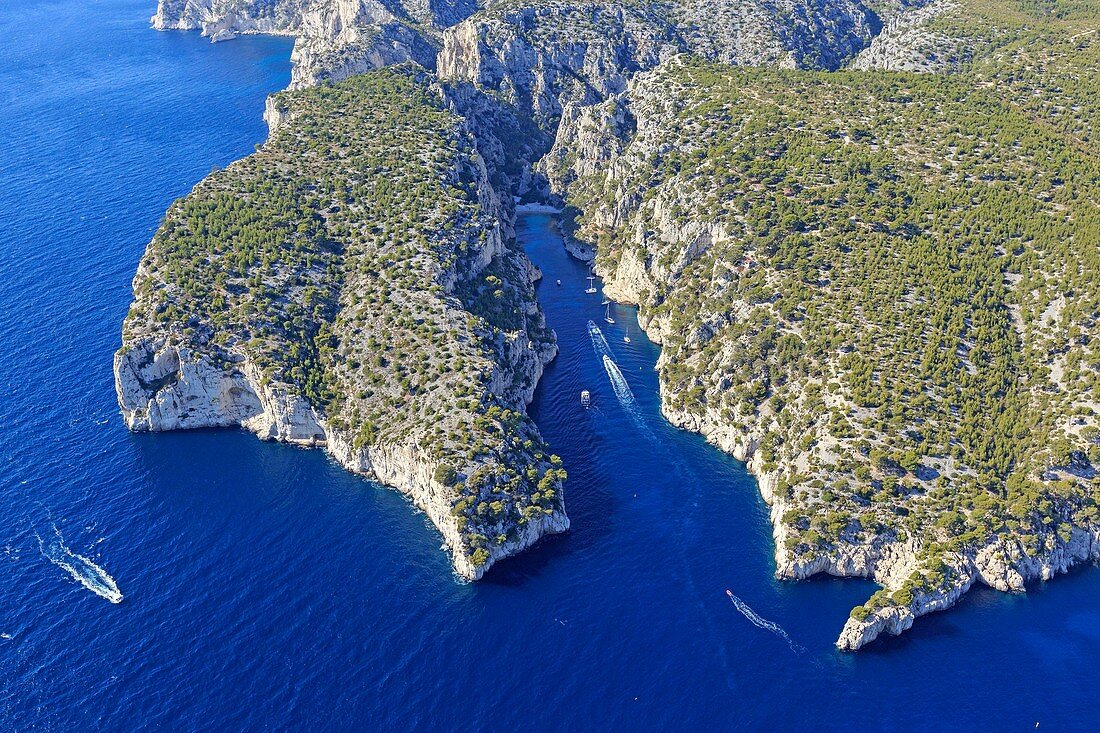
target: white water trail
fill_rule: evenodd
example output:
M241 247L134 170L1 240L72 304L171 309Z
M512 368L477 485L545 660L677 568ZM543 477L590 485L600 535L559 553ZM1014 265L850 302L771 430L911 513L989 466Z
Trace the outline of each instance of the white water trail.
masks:
M604 368L607 373L616 396L623 405L633 405L635 399L633 394L620 369L609 356L605 355L602 358Z
M629 385L622 372L614 360L614 355L602 331L592 320L587 320L587 327L594 350L601 359L617 398L643 435L661 447L661 441L653 431L638 406ZM695 481L695 475L691 467L678 457L678 453L668 453L669 464L676 467L686 481Z
M614 355L600 328L593 321L587 320L587 327L594 350L601 360L617 398L636 420L641 421L641 417L633 406L635 402L634 396L623 374L614 360Z
M56 525L52 525L54 537L50 542L44 541L41 536L35 533L42 555L55 565L65 570L77 581L87 589L113 603L120 603L124 598L115 581L108 573L85 556L72 552L64 543L64 539Z
M591 320L587 320L587 328L594 347L598 355L604 356L613 357L610 347L600 328Z
M783 628L777 624L761 617L739 598L728 590L726 592L731 601L738 611L748 619L751 623L757 627L771 632L783 639L796 654L800 654L805 650L793 641Z

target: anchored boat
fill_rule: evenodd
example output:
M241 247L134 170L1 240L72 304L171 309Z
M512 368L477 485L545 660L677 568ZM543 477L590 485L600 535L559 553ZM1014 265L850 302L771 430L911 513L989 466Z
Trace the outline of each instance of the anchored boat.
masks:
M582 405L587 409L590 405L591 398L588 390L582 390L580 394L580 400Z

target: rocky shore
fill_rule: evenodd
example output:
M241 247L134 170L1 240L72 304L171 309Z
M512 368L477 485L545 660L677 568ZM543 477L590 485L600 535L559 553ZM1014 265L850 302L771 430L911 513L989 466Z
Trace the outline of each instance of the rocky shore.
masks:
M561 489L565 474L524 412L544 368L557 351L532 289L537 272L513 241L511 198L498 195L463 121L446 110L441 90L420 71L374 71L355 84L281 95L267 104L272 137L258 153L201 182L189 196L176 203L146 251L134 280L135 298L114 363L116 390L126 424L134 432L240 426L265 439L324 449L346 469L400 490L425 512L445 538L458 575L478 580L495 562L569 526ZM372 171L387 159L421 195L406 208L384 209ZM308 162L319 147L312 130L338 124L348 130L324 160L342 160L341 167ZM310 233L294 217L285 222L278 200L300 200L304 211L326 211ZM400 118L415 115L416 123L394 137L383 127L389 108ZM275 233L266 250L256 251L255 223ZM434 154L428 167L405 156L400 148ZM415 236L398 235L398 244L378 235L404 227L407 219ZM287 187L284 194L269 191L271 179ZM214 238L196 236L196 231L222 231Z
M1000 223L1005 200L1018 214L1016 228L1087 215L1074 195L1096 177L1078 152L1091 144L1073 123L1043 132L1028 124L1044 69L1073 68L1054 38L1090 38L1091 30L1021 22L1010 8L974 8L965 0L867 5L849 1L704 6L688 0L647 8L610 3L401 3L394 0L160 0L154 26L199 29L216 41L246 32L296 35L294 89L398 64L414 64L473 145L476 170L449 176L455 182L472 176L489 241L471 247L470 219L449 219L465 232L457 261L440 263L429 277L468 313L510 293L523 324L497 311L475 335L488 362L461 389L464 396L485 389L480 409L503 409L522 443L540 444L522 409L553 349L530 291L531 265L509 246L516 201L541 201L560 209L567 249L602 274L609 297L638 305L641 325L664 348L658 364L663 413L747 463L770 507L778 576L798 580L818 573L872 578L884 588L851 612L836 645L856 650L882 633L902 633L920 615L948 608L976 582L1013 593L1099 556L1097 411L1081 366L1095 357L1080 324L1058 323L1057 272L1084 272L1093 265L1072 231L1004 230L1001 240L1020 239L1011 255L970 230L974 217ZM399 487L427 512L452 546L457 572L475 578L495 560L567 526L557 470L543 446L522 455L497 450L491 462L507 486L517 486L509 462L534 463L536 477L506 509L453 444L457 433L424 440L379 440L373 392L339 363L330 373L286 378L267 350L244 349L250 330L211 350L208 324L183 321L177 331L201 331L204 340L157 328L130 338L115 360L120 402L133 430L239 424L263 437L325 447L346 467ZM327 294L336 333L367 359L376 345L341 322L352 280ZM274 136L299 126L294 105L274 98L264 113ZM1033 137L1025 160L998 147L1022 130ZM1068 76L1059 86L1065 111L1085 102ZM1014 285L1049 264L1065 261L1065 271L1039 272L1026 289ZM136 294L163 275L139 270ZM909 214L926 209L944 212L932 223ZM960 283L946 263L961 263L970 280ZM1056 58L1036 66L1029 47ZM931 72L919 82L890 70ZM361 400L351 423L339 412ZM735 71L729 64L787 70ZM1051 178L1053 160L1069 171ZM958 230L972 238L955 248Z
M709 159L703 152L709 143L698 122L681 111L698 105L716 117L734 120L745 104L743 97L722 108L715 93L697 91L722 78L722 69L695 71L692 62L674 60L655 71L634 76L628 91L606 102L565 113L555 146L540 164L554 192L581 210L574 240L597 243L576 253L581 260L594 260L609 298L639 306L639 322L653 341L665 345L658 362L663 412L672 424L701 434L711 443L748 464L770 509L778 577L798 580L817 574L875 579L884 589L852 612L837 640L838 649L857 650L883 633L901 634L921 615L949 608L977 582L1005 592L1024 592L1027 583L1045 580L1100 557L1091 464L1083 458L1091 443L1078 437L1089 419L1082 417L1072 431L1080 447L1075 458L1032 460L1009 481L1027 483L1032 494L1013 499L1010 506L967 515L936 504L954 498L942 488L957 480L961 492L975 492L966 501L996 508L996 502L970 485L971 470L928 449L894 460L876 444L890 439L865 430L862 444L835 427L867 413L845 389L844 362L821 351L821 362L786 373L760 363L781 337L805 350L806 325L777 319L767 295L784 287L782 269L770 270L764 255L756 252L743 218L713 213L722 204L700 205L718 187L716 170L732 178L737 166ZM754 351L752 331L744 332L744 323L777 321L778 331ZM731 83L744 97L759 94L752 75L744 74ZM753 300L740 295L749 276L763 287ZM1080 395L1066 413L1087 414L1088 395ZM908 485L900 496L885 493L901 476ZM776 199L757 182L750 184L764 202ZM796 183L775 186L786 197L796 196ZM740 134L734 121L716 137ZM822 284L841 278L835 264ZM730 396L738 393L755 396L739 404ZM921 418L921 430L928 430L935 415ZM874 356L883 365L893 357L885 352ZM793 81L769 79L769 88ZM854 350L841 346L837 358ZM905 470L895 460L911 462Z

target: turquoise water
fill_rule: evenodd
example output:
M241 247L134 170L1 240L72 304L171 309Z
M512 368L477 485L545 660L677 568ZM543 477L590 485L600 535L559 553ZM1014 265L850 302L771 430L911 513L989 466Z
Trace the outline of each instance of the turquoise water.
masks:
M1100 702L1093 683L1100 668L1100 573L1086 569L1017 598L977 589L954 611L920 620L913 632L853 656L831 648L850 607L874 590L870 582L823 579L797 584L776 582L766 507L742 465L662 421L657 409L655 347L639 332L631 308L613 308L617 324L604 324L598 296L583 295L585 267L566 256L550 216L526 216L518 235L545 276L538 293L562 348L538 389L531 413L568 468L567 502L573 530L495 568L481 584L457 583L434 528L397 493L350 476L318 452L262 443L240 430L131 436L117 415L110 366L137 261L166 206L209 171L249 152L264 137L263 98L288 83L290 43L281 39L248 38L212 46L197 35L149 31L150 0L61 1L8 4L0 12L5 48L0 60L0 428L0 730L314 730L717 729L1017 729L1094 729ZM622 405L585 324L596 322L635 401ZM109 576L125 599L111 604L109 587L78 556ZM752 613L741 613L724 594L730 588ZM579 406L580 389L593 391L593 409ZM750 617L776 624L791 641Z

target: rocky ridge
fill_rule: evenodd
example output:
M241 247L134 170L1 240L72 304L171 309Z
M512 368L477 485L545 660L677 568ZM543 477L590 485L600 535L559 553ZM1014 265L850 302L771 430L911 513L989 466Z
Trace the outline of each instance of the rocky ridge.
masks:
M200 30L217 42L244 34L259 33L295 36L293 88L339 79L374 68L412 61L432 70L438 60L443 78L468 81L501 94L504 100L551 128L566 102L590 103L622 91L626 80L635 71L650 68L676 53L693 53L712 60L741 65L775 65L792 68L838 68L872 41L883 23L903 6L889 3L875 5L882 18L868 5L852 0L710 3L688 0L659 3L628 3L495 0L481 5L470 0L427 1L392 0L160 0L152 22L157 29Z
M369 70L411 61L430 69L434 67L440 29L472 13L476 6L467 0L408 0L249 0L159 0L151 25L160 30L200 30L215 42L229 40L245 33L294 36L292 88L300 88L326 81L337 81Z
M580 211L575 237L592 244L607 295L640 306L639 322L663 348L659 364L664 415L748 463L771 507L779 577L804 578L817 573L873 578L885 587L864 606L855 608L836 644L842 649L857 649L883 632L900 634L917 616L950 607L976 581L1007 592L1100 558L1095 466L1100 461L1093 375L1045 381L1069 348L1069 361L1093 360L1087 336L1067 344L1064 337L1096 323L1096 289L1089 289L1075 325L1052 326L1060 286L1050 287L1068 269L1098 266L1082 221L1089 217L1084 200L1055 193L1038 193L1039 209L1020 215L1064 232L1020 231L1011 211L1032 210L1038 183L1055 162L1088 189L1089 156L1065 163L1066 152L1080 147L1079 135L1033 136L1028 164L1005 163L1014 157L991 141L1033 126L1024 105L1033 95L1021 88L1020 103L998 104L952 80L919 82L913 77L734 72L678 59L637 76L623 95L563 116L555 149L540 164L553 189ZM952 366L946 352L925 351L923 367L908 358L914 339L895 341L885 328L918 333L916 343L952 343L927 330L938 316L920 314L922 302L937 311L956 300L946 271L942 294L928 288L940 257L959 258L952 237L942 240L947 250L904 254L915 242L941 236L904 212L937 210L946 222L952 215L1011 220L1010 228L961 238L971 255L984 249L991 284L1014 306L955 316L1002 331L998 346L975 343L995 332L963 336L955 352L966 355ZM949 128L977 138L991 168L960 158ZM962 386L975 379L975 394L1008 390L994 401L975 406L973 419L948 402L975 403ZM828 172L855 164L874 188L848 188ZM989 349L1020 348L1004 376L987 363ZM921 191L946 187L966 191L965 199L933 201ZM997 259L994 242L1027 242L1003 265ZM1003 426L957 426L1008 412ZM980 214L986 197L1000 200L995 213ZM887 202L899 195L906 207L893 210ZM862 115L845 120L843 109L859 109ZM1027 251L1043 251L1039 268ZM865 257L875 275L859 272Z
M653 67L681 52L736 65L769 65L793 68L837 68L869 43L882 22L867 6L848 0L837 0L815 5L798 1L778 4L721 2L716 4L684 0L667 3L611 3L587 0L583 2L495 2L445 31L437 68L444 78L463 80L493 91L547 128L554 130L566 106L595 104L623 91L632 74Z
M406 69L374 72L331 86L279 95L269 104L269 116L278 121L261 151L207 178L173 206L144 255L134 280L135 300L124 325L122 346L115 358L116 389L126 423L135 432L239 425L266 439L324 448L346 468L402 490L442 532L459 575L477 580L495 562L569 526L561 491L565 473L524 411L544 367L557 351L530 286L536 273L511 236L511 199L498 196L464 121L447 110L443 93L423 72Z
M931 28L933 21L959 9L958 0L934 0L929 4L904 11L893 17L869 45L853 58L847 68L855 70L880 70L936 73L956 70L973 57L975 39L955 36Z

